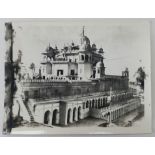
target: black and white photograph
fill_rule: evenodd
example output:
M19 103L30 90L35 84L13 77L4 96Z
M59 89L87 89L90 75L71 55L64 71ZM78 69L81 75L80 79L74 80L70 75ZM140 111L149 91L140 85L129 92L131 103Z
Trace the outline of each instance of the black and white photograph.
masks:
M4 37L3 46L5 50L5 94L3 124L3 134L41 134L45 135L70 134L122 134L151 133L151 90L150 33L150 24L148 20L128 19L40 19L11 19L3 23Z

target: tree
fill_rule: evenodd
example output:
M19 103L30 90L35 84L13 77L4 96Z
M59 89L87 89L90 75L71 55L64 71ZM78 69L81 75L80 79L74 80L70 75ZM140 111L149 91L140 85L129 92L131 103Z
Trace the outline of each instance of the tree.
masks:
M21 62L22 52L23 51L19 50L17 56L17 61L16 59L13 63L14 71L15 76L19 76L19 78L21 78L21 72L20 74L21 66ZM20 80L21 79L19 79L19 80Z
M30 64L30 69L35 70L35 64L33 63Z
M144 89L144 81L146 77L146 74L143 68L141 67L139 67L136 73L137 75L136 80L138 85L140 85L140 87L143 91Z
M3 133L6 134L10 133L12 129L13 123L13 116L12 111L13 103L13 99L16 93L18 88L16 83L21 81L21 75L20 71L21 67L20 68L22 52L19 49L18 53L18 57L17 60L13 61L13 43L14 31L12 25L12 23L5 23L5 27L6 29L5 34L6 48L5 65L5 91L4 108L4 112L3 129Z
M34 76L35 70L35 64L33 62L29 65L31 66L29 67L32 71L32 75Z
M13 31L12 23L5 23L5 29L6 27L5 35L6 47L5 64L5 93L4 106L3 129L3 133L5 133L6 134L11 132L12 126L12 113L13 95L15 90L14 87L14 75L13 62L13 58L12 54L13 50L13 35L14 29Z
M48 56L51 60L51 58L55 59L56 54L58 53L57 48L57 46L55 49L50 46L46 49L47 54L47 58Z

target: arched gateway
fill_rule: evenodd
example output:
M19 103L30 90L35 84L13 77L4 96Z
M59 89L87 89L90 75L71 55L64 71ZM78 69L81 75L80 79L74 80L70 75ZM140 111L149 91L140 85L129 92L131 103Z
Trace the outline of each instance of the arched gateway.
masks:
M68 109L67 118L67 124L70 123L71 113L71 109Z
M82 118L82 117L81 114L82 116L81 111L81 107L79 107L78 110L78 120Z
M52 125L54 125L58 124L58 110L56 108L53 112L52 123Z
M76 121L76 115L77 111L75 107L73 110L73 121Z
M50 124L50 118L51 114L50 111L46 111L44 115L44 124Z

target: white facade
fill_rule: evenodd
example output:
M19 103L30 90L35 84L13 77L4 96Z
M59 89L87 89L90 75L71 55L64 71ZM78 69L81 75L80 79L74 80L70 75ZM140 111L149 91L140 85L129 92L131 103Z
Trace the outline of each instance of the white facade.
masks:
M77 80L75 79L82 80L88 80L91 78L101 78L103 77L105 72L105 68L103 62L103 49L99 49L98 51L95 44L91 45L88 37L84 35L84 31L83 29L82 35L80 39L80 45L74 45L74 43L68 46L64 47L65 48L59 51L56 47L55 49L50 46L47 48L45 53L42 54L44 55L43 60L42 75L45 78L54 76L54 77L58 76L59 77L61 76L69 78L71 80ZM103 64L98 67L96 66L98 63Z

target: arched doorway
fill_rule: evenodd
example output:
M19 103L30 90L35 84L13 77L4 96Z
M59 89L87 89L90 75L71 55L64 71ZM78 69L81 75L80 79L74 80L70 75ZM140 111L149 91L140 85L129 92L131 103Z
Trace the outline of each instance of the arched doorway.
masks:
M117 119L118 117L118 108L116 111Z
M49 124L50 122L50 118L51 114L50 111L46 111L44 115L44 124Z
M98 104L100 104L100 97L98 100Z
M98 100L98 110L100 107L100 97Z
M94 108L94 101L92 104L92 108Z
M85 61L88 62L89 58L89 56L87 55L85 55Z
M92 108L94 108L94 98L92 101Z
M114 112L111 112L111 121L115 120L114 119Z
M75 107L73 110L73 121L76 121L76 117L77 109Z
M83 109L85 109L85 105L86 106L84 101L83 104Z
M78 120L81 119L81 107L78 107Z
M67 118L67 124L70 123L71 111L71 109L68 109Z
M105 98L103 98L103 107L105 107Z
M114 121L116 118L116 109L114 112Z
M119 118L119 108L117 111L117 118Z
M86 108L88 108L89 104L88 100L86 103Z
M58 110L56 108L53 112L52 123L52 125L56 125L58 120Z
M102 97L100 100L100 108L102 108Z

